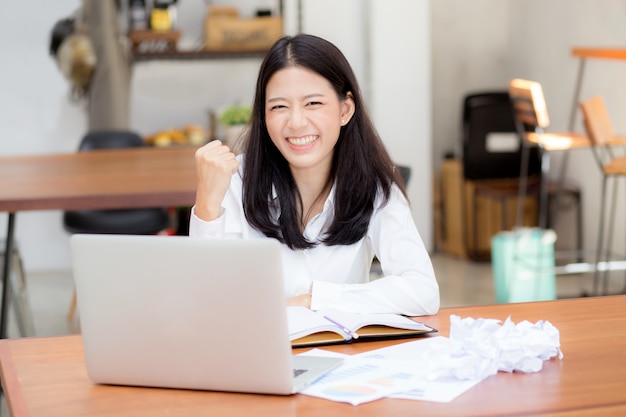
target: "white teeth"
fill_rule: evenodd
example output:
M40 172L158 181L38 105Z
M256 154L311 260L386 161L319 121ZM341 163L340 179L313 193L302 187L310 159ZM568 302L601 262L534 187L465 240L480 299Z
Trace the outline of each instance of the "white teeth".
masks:
M307 145L317 140L318 136L316 135L309 135L311 136L307 136L296 138L291 137L287 139L289 143L298 146L302 146Z

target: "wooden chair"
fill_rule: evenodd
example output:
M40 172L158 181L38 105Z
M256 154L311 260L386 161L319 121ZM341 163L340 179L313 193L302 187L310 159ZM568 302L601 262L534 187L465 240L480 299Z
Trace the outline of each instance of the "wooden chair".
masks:
M610 117L602 97L597 96L580 103L585 127L591 141L593 154L602 174L601 197L601 204L596 255L596 267L594 277L594 294L598 294L597 287L599 282L600 262L604 262L603 275L603 294L608 294L608 263L613 255L612 250L617 189L618 182L614 181L612 195L607 195L607 186L610 179L615 179L626 176L626 155L616 156L612 144L616 136ZM607 225L605 225L605 215L608 208L610 211Z
M509 95L512 103L516 128L524 146L524 154L522 158L520 197L527 192L526 178L528 178L528 156L530 152L530 145L538 146L540 152L541 162L541 168L540 215L539 224L543 229L549 224L553 224L554 214L559 207L561 194L572 194L577 195L579 215L579 220L583 218L580 213L581 190L577 187L566 183L563 172L555 184L550 185L548 178L550 167L550 151L566 151L576 148L589 147L589 140L584 134L572 132L562 133L549 133L544 130L549 127L550 123L546 102L541 84L537 82L523 79L512 79L509 84ZM556 196L556 200L551 211L548 207L548 195L551 187ZM579 221L579 235L582 229ZM579 236L579 241L583 240Z

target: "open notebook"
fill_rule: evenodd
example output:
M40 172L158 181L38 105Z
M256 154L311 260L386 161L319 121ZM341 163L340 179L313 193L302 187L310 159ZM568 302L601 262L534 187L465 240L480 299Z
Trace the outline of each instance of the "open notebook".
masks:
M288 310L288 326L291 343L293 347L313 346L327 344L350 342L358 339L415 337L438 331L433 328L408 317L396 314L359 314L336 310L325 310L313 311L304 307L290 306Z
M288 331L279 243L269 239L201 239L178 236L75 235L70 240L87 371L95 383L273 394L290 394L298 391L340 363L341 359L292 355Z

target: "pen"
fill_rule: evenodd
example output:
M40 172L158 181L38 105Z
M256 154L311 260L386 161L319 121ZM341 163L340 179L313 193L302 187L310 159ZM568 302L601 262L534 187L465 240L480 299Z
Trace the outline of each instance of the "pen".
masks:
M353 339L358 339L359 335L355 332L350 329L339 323L327 316L324 316L324 318L335 325L340 328L346 333L350 335Z

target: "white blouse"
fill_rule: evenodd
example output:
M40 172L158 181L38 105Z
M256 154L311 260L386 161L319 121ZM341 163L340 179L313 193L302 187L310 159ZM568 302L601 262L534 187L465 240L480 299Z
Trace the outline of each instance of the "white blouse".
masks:
M365 237L352 245L327 246L320 244L310 249L292 250L287 245L281 245L286 297L289 298L312 291L311 309L333 308L362 313L393 313L409 315L431 315L437 313L440 304L439 289L430 258L416 227L407 201L398 187L394 185L388 203L382 208L378 202ZM189 231L190 237L214 237L268 238L248 224L243 213L242 198L242 163L237 174L233 175L230 187L222 204L222 215L209 223L195 216L195 207L192 208ZM322 212L310 220L303 233L310 242L317 242L323 234L324 225L331 221L334 211L334 186L324 204ZM383 277L370 281L370 269L374 254L381 263Z

